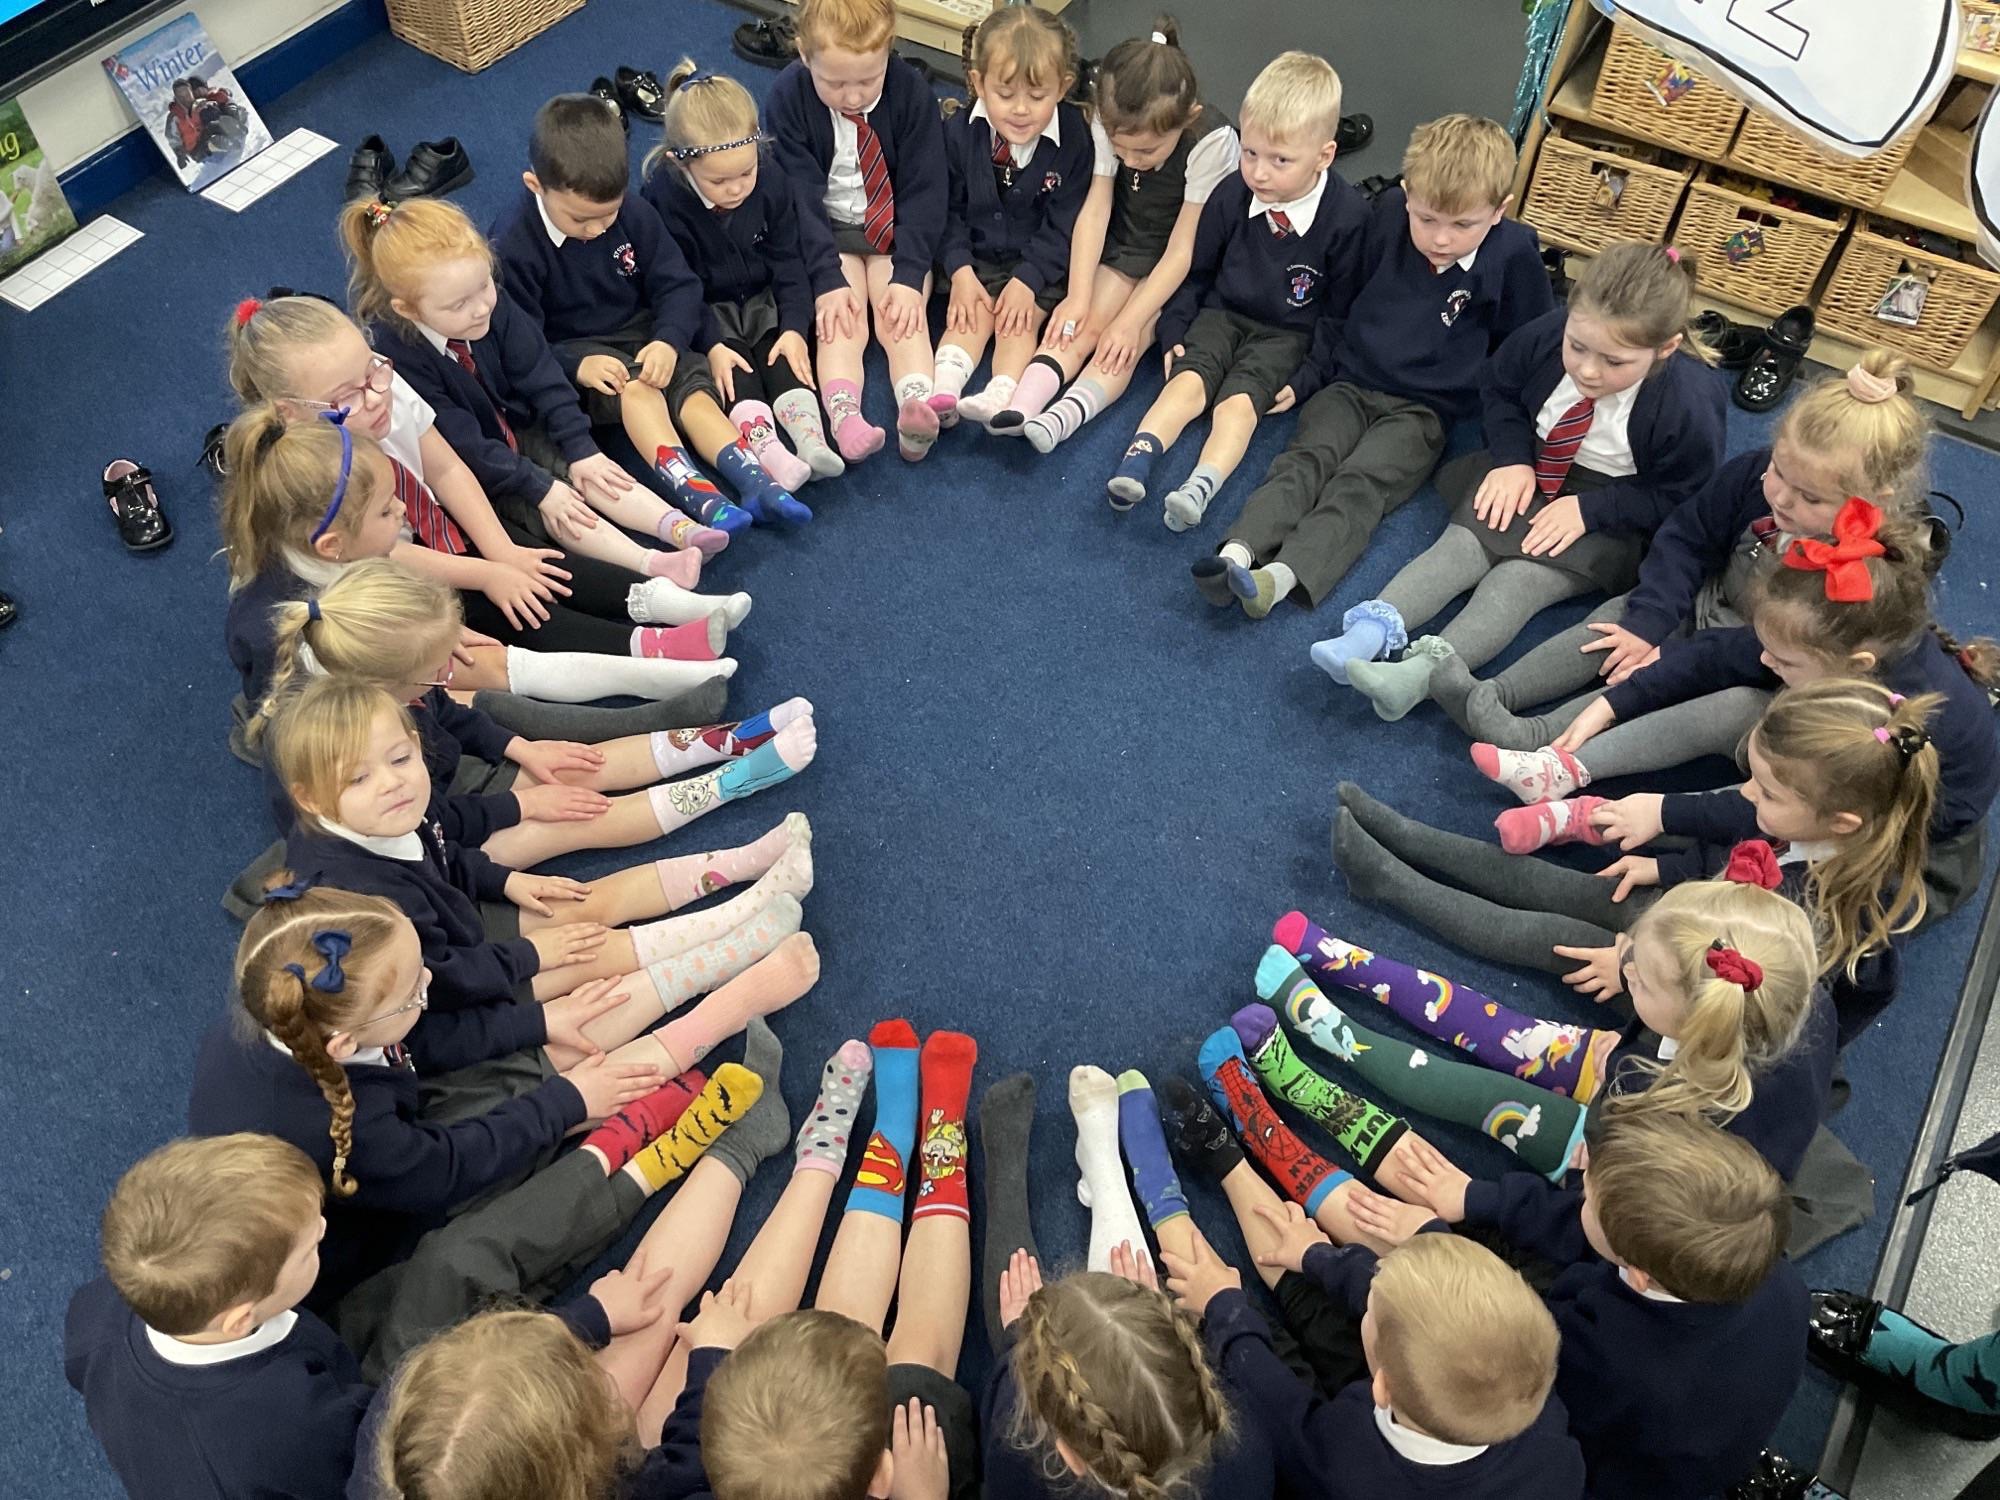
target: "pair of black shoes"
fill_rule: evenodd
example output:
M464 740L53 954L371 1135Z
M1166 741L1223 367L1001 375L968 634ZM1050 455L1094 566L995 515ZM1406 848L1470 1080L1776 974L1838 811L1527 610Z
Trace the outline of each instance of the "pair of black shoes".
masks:
M637 70L620 65L612 77L598 76L587 92L603 101L618 117L628 136L634 116L653 124L663 124L665 91L657 75L649 70Z
M1740 371L1731 396L1738 408L1757 413L1769 412L1779 405L1797 376L1817 329L1813 308L1801 305L1783 313L1766 328L1736 323L1713 310L1702 313L1695 321L1696 334L1716 353L1719 366Z
M415 145L399 171L392 153L379 135L371 135L362 141L351 158L343 202L374 198L391 203L419 197L443 196L472 182L474 174L466 149L455 136Z

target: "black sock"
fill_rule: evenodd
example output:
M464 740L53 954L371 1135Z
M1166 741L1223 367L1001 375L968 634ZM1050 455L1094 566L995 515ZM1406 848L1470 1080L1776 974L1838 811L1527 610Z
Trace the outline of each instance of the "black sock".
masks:
M1035 1083L1032 1074L1020 1073L1000 1080L987 1089L981 1100L979 1119L984 1185L983 1307L990 1345L997 1353L1007 1344L999 1313L999 1278L1016 1249L1036 1253L1029 1208L1027 1165L1035 1103Z
M1244 1158L1242 1147L1226 1122L1218 1115L1207 1095L1179 1076L1166 1079L1155 1089L1163 1107L1166 1135L1175 1155L1196 1175L1218 1185Z

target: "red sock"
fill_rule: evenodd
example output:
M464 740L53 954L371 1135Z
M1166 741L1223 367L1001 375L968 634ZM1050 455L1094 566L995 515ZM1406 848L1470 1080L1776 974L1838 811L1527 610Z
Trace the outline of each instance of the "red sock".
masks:
M1278 1116L1266 1096L1240 1060L1231 1056L1216 1070L1216 1081L1223 1090L1245 1148L1294 1202L1306 1205L1327 1178L1343 1170L1310 1149Z
M638 648L632 654L646 658L691 661L716 660L717 653L712 643L712 627L709 617L673 626L661 627L645 626L634 629Z
M656 1138L670 1131L706 1083L706 1076L698 1069L680 1074L652 1092L628 1104L586 1135L581 1145L597 1149L607 1161L607 1173L616 1173Z
M966 1168L966 1116L972 1072L977 1058L977 1042L967 1034L943 1031L933 1033L925 1042L920 1057L921 1105L917 1146L922 1176L911 1220L945 1212L969 1220Z

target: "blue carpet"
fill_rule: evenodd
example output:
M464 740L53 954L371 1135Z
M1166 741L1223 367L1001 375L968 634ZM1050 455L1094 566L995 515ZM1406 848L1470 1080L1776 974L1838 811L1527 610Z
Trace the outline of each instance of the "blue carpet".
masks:
M1477 834L1503 803L1468 767L1461 738L1433 714L1387 727L1308 666L1305 646L1336 618L1285 608L1264 624L1209 613L1184 573L1217 532L1174 538L1150 510L1113 517L1100 488L1151 387L1050 459L962 430L920 468L885 457L811 496L823 519L798 536L749 535L717 563L716 583L754 592L735 701L745 709L804 693L820 707L822 754L792 786L709 817L683 847L738 843L798 807L814 819L819 876L808 919L826 960L823 983L782 1018L789 1100L802 1107L829 1050L885 1014L975 1032L983 1047L979 1084L1028 1068L1042 1083L1032 1167L1041 1245L1057 1266L1080 1258L1086 1222L1074 1198L1064 1078L1074 1063L1191 1072L1195 1045L1241 1001L1274 916L1299 905L1343 935L1434 964L1527 1008L1574 1009L1560 986L1460 959L1423 934L1351 902L1330 867L1326 836L1334 783L1351 777L1400 807ZM229 410L218 350L227 308L273 281L334 291L343 277L330 232L344 151L240 217L182 194L164 177L115 206L147 238L32 316L0 316L9 381L8 496L0 580L27 612L1 640L8 898L0 907L12 1066L0 1106L0 1309L22 1382L2 1441L17 1495L83 1499L116 1493L57 1365L63 1303L95 1266L95 1218L121 1168L180 1129L194 1040L223 1004L236 930L215 905L228 876L268 837L255 779L222 745L233 679L219 646L225 584L207 487L192 466L201 431ZM382 37L264 110L277 134L303 123L346 143L379 129L395 147L454 132L468 140L481 176L460 200L483 222L511 198L534 105L625 60L665 68L684 50L723 66L736 13L708 0L602 0L475 79ZM1856 1093L1837 1127L1893 1193L1913 1138L1977 924L1978 901L1914 945L1904 999L1848 1059ZM168 552L138 559L119 550L97 494L99 467L122 454L152 465L180 537ZM1977 503L1945 587L1944 615L1963 631L2000 627L1986 588L2000 545ZM1429 490L1392 519L1339 598L1362 597L1436 534L1445 510ZM1986 453L1941 441L1937 482L1971 501L2000 487L2000 469ZM1864 1282L1880 1245L1880 1220L1812 1257L1815 1280ZM1784 1436L1795 1452L1815 1451L1830 1403L1818 1386L1802 1397ZM1268 424L1219 509L1232 509L1285 437L1285 420ZM725 1266L739 1252L782 1183L774 1168L752 1185ZM1220 1198L1196 1193L1203 1226L1233 1248ZM1732 447L1757 442L1760 428L1733 415ZM605 856L570 862L585 875L617 867ZM1163 467L1176 476L1193 462L1190 441ZM1497 1149L1481 1141L1475 1169L1498 1169ZM985 1367L976 1332L965 1374Z

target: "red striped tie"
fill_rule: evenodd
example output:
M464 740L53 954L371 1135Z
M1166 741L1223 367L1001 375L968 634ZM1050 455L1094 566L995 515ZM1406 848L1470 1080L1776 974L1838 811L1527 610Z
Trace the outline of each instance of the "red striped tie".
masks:
M462 339L447 339L446 349L466 373L474 379L491 404L504 441L512 452L519 452L518 442L503 409L479 373L468 342Z
M428 487L399 461L391 459L397 497L404 503L412 532L425 547L451 555L467 555L471 549L464 535L437 501Z
M1281 210L1270 210L1267 215L1272 234L1279 239L1287 238L1292 232L1292 227L1288 216Z
M1542 442L1535 466L1537 488L1544 497L1552 498L1557 495L1573 464L1593 421L1594 401L1586 396L1571 406L1552 427Z
M843 112L843 116L855 127L857 140L857 161L862 175L866 201L862 230L864 238L878 254L892 253L894 241L894 195L879 138L862 114Z

